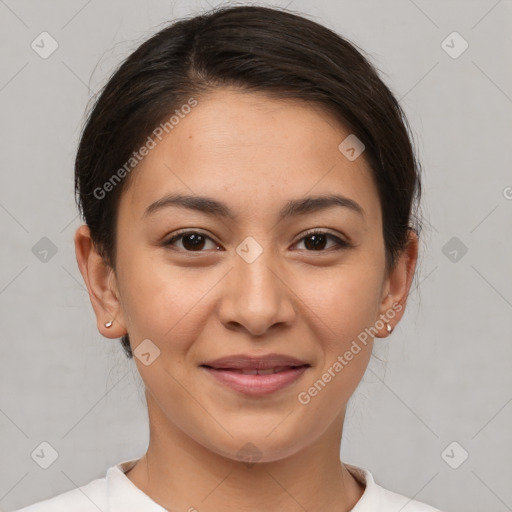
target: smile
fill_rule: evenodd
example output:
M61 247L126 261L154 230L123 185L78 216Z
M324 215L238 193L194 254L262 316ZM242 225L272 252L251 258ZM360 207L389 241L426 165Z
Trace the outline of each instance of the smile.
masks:
M310 365L305 364L300 366L282 366L264 369L248 368L213 368L206 365L200 366L210 375L214 378L216 382L230 389L246 395L257 396L262 396L272 394L289 386L296 382Z

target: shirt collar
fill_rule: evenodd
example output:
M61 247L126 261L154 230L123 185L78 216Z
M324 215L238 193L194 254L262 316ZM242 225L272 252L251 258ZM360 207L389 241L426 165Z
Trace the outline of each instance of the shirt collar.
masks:
M120 463L109 468L106 475L108 507L108 512L167 512L165 508L155 502L132 482L124 473L131 469L139 459L131 459Z
M381 510L381 502L379 498L379 489L370 471L351 464L344 463L344 465L347 469L354 477L358 482L365 486L365 489L361 497L354 507L352 508L350 512L377 512Z
M130 469L136 464L139 459L129 459L109 468L106 475L108 503L108 512L167 512L167 510L153 500L134 484L131 481L125 474ZM357 512L378 511L380 508L378 497L378 490L372 474L367 470L350 464L344 463L347 469L365 488L361 498L350 512Z

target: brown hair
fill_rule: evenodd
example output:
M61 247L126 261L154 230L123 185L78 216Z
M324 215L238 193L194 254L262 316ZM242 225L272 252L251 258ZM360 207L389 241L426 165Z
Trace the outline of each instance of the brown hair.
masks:
M324 107L365 144L364 154L371 167L381 203L387 268L391 269L406 245L410 228L419 234L420 222L412 208L419 203L421 192L420 167L415 155L408 122L398 102L359 48L324 26L296 14L280 9L256 6L219 7L203 14L174 22L148 39L123 61L107 82L89 114L81 135L75 163L75 189L79 210L90 229L93 242L107 262L115 269L117 208L120 195L132 174L119 172L157 126L166 121L174 111L190 99L222 86L234 86L249 91L264 92L274 97L300 99ZM133 357L128 335L121 339L127 357ZM120 179L107 189L116 173Z

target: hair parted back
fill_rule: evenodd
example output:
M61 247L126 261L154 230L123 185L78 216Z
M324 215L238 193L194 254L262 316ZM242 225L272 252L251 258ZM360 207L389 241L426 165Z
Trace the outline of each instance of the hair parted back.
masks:
M283 9L255 6L218 7L202 14L173 22L144 42L122 62L106 83L88 115L81 135L75 161L75 191L79 211L90 229L93 242L107 262L115 271L117 210L121 194L130 181L131 173L100 199L95 194L144 142L154 129L192 97L197 99L218 87L236 87L248 92L262 92L278 99L297 99L325 108L365 144L364 156L370 165L381 203L387 268L391 269L407 244L410 228L419 234L421 226L413 206L418 206L421 194L420 166L415 154L408 122L397 100L359 48L331 30L311 20ZM121 340L126 356L133 358L128 333Z

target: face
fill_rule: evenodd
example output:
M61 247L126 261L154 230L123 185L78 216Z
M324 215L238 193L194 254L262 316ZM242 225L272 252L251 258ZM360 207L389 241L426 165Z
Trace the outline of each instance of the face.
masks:
M351 161L337 147L350 133L326 112L303 103L222 89L199 99L197 105L152 149L135 171L119 203L116 270L107 280L113 293L96 293L95 307L101 332L112 338L129 332L137 366L146 387L150 419L163 431L178 430L212 451L236 460L250 442L264 462L291 455L320 439L332 425L342 425L347 402L362 378L370 358L374 334L386 337L385 323L376 322L383 318L395 326L402 313L395 305L406 300L414 258L398 264L394 273L386 274L381 212L377 191L363 154ZM219 363L214 370L202 365L227 356L261 357L272 353L298 360L293 366L278 358L273 366L287 366L278 375L244 375ZM188 201L188 206L168 199L177 195L209 198L216 203ZM336 196L338 202L303 202L308 198ZM113 328L106 330L102 325L115 317Z

